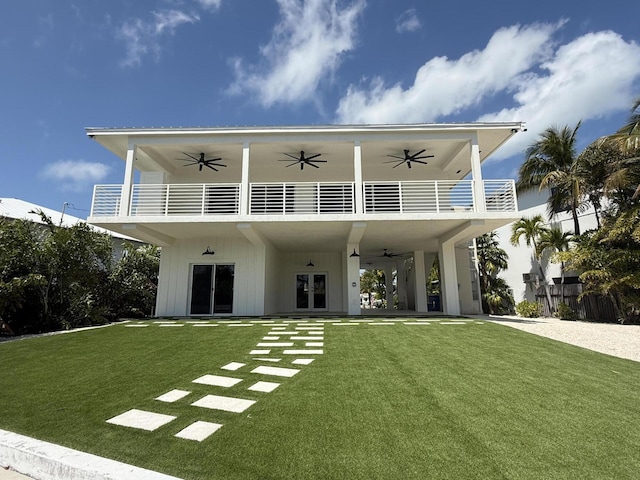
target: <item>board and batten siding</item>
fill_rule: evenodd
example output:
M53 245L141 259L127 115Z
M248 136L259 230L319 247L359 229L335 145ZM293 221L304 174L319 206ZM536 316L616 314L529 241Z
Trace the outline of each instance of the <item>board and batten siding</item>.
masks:
M189 301L191 281L191 266L195 264L234 264L234 288L233 315L263 315L265 306L265 248L256 247L246 240L237 238L209 238L200 239L179 240L175 245L162 248L156 311L157 316L182 316L189 315ZM214 256L206 256L201 255L208 245L216 252Z

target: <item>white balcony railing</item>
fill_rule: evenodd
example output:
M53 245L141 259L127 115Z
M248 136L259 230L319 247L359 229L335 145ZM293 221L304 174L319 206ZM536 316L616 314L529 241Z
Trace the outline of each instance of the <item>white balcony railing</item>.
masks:
M443 213L476 211L472 180L450 181L365 182L363 186L364 214L405 213ZM217 184L139 184L132 187L129 216L173 216L240 215L240 184L235 183ZM355 183L322 182L318 183L251 183L249 187L249 215L300 215L355 214ZM517 212L516 195L513 180L488 180L483 182L486 212ZM120 208L122 185L97 185L94 189L94 195L91 215L95 217L108 216L128 216Z
M354 213L354 183L252 183L250 190L250 213L254 215L322 214L347 214Z

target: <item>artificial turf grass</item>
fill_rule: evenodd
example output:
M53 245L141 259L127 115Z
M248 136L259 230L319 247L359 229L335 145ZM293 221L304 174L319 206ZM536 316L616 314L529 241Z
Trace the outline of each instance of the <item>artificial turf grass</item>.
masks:
M10 414L0 419L3 428L186 478L632 478L638 470L638 364L591 352L496 325L433 325L425 326L355 326L350 328L325 326L325 353L291 379L274 380L283 384L269 394L245 391L252 381L265 378L247 373L255 363L247 354L266 331L264 327L242 328L126 328L122 326L0 345L1 380L0 400ZM178 419L153 433L109 425L103 421L132 407L178 415ZM243 414L209 411L188 405L208 392L259 400ZM202 444L172 438L178 430L198 419L226 425ZM189 383L203 373L219 373L247 380L228 390ZM193 391L193 395L170 405L152 399L174 387ZM216 370L230 361L247 361L247 367L235 372Z

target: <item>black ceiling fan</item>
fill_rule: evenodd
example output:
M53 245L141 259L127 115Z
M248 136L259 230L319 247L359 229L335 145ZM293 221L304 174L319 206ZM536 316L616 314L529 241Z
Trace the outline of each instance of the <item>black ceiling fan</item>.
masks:
M215 163L223 159L221 157L217 158L205 159L205 153L200 153L199 158L188 153L184 152L182 153L190 159L176 159L179 160L189 162L183 165L186 166L199 165L199 171L202 171L204 166L217 172L219 170L214 167L226 167L228 166L220 163Z
M427 150L423 149L413 154L410 154L410 150L406 149L404 151L404 157L393 155L387 155L387 157L395 158L399 160L388 161L383 163L397 163L391 168L395 168L404 163L406 163L409 169L411 168L411 162L423 164L427 164L428 163L420 160L428 158L433 158L435 155L421 155Z
M397 257L401 257L405 255L406 254L399 254L387 252L389 251L385 247L384 252L380 257L391 258Z
M327 160L313 160L318 157L322 154L317 154L305 157L305 151L300 151L299 157L288 153L283 154L295 160L294 162L285 167L289 167L295 165L300 164L300 169L303 171L305 164L316 168L320 167L314 163L327 163ZM284 161L291 162L291 160L282 159L278 161Z

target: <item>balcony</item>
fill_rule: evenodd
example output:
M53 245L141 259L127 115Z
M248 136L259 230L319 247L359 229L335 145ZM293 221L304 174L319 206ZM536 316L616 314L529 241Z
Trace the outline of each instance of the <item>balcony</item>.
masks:
M368 215L392 213L431 214L480 211L474 200L473 180L449 181L432 181L363 182L363 210L360 214ZM241 184L231 183L216 184L139 184L132 187L129 216L160 216L165 217L188 216L241 216ZM356 205L355 184L351 182L288 182L282 183L250 183L247 212L251 215L302 215L357 214ZM517 212L514 180L487 180L483 182L484 190L485 212ZM94 189L91 217L110 217L127 216L121 212L122 185L96 185Z

